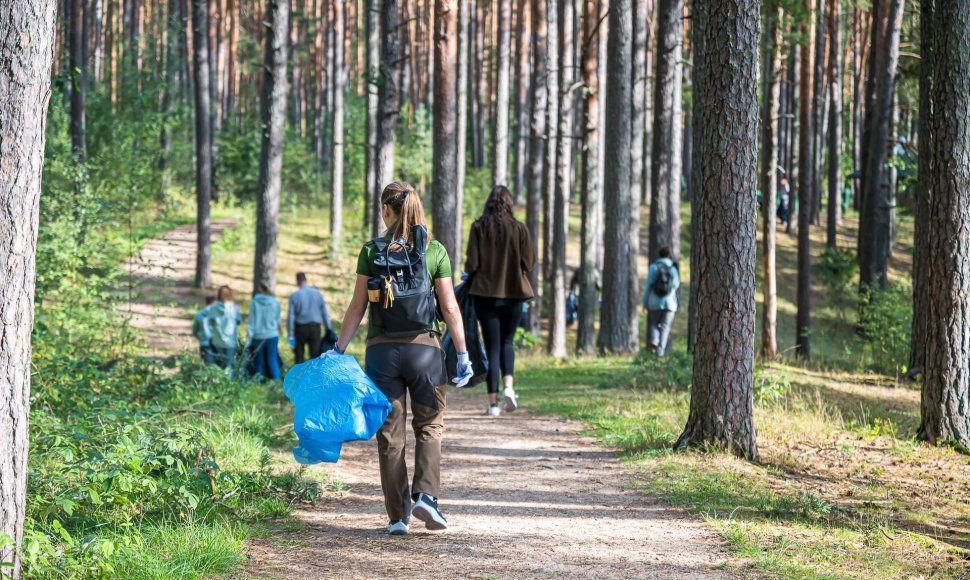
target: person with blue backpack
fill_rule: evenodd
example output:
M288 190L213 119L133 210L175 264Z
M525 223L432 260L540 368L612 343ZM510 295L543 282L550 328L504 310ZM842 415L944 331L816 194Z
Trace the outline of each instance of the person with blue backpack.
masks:
M441 330L437 313L439 308L458 351L458 362L453 381L458 388L468 383L473 374L466 347L463 321L454 292L450 259L443 245L430 239L420 198L415 189L406 183L396 182L385 186L380 199L383 221L389 225L386 234L365 244L359 252L356 283L351 303L347 310L335 349L343 354L357 332L365 313L369 314L365 363L366 373L392 404L391 412L377 435L382 490L389 519L388 534L407 535L411 516L423 521L430 530L443 530L449 526L439 506L441 448L447 379L445 355L440 342ZM406 458L406 398L413 414L412 426L416 437L414 479L409 482Z
M249 353L252 358L251 364L252 372L271 380L280 380L281 372L278 345L281 326L281 303L273 294L267 284L261 282L251 302L247 322L247 345Z
M648 312L648 337L647 348L660 356L665 356L668 350L671 329L678 307L678 290L680 286L680 278L677 264L673 261L670 247L662 247L659 251L659 259L650 265L646 282L643 299L643 304Z

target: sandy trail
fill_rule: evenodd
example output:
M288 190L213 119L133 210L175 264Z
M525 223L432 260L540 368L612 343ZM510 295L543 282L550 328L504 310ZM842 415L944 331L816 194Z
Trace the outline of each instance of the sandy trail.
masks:
M528 385L519 385L522 410L496 418L484 417L484 392L481 387L468 391L449 390L444 446L442 508L451 526L446 533L429 533L415 520L409 537L387 537L374 441L346 444L339 464L310 469L327 469L331 477L347 486L344 492L326 494L315 506L306 506L293 514L297 525L285 520L271 524L271 534L250 544L249 563L240 578L470 578L493 579L540 578L727 578L736 576L738 568L721 539L709 526L656 500L622 488L632 478L615 453L582 434L582 423L528 413ZM143 330L152 352L160 356L195 347L190 332L191 314L202 296L193 288L195 241L194 226L182 226L149 243L131 264L133 286L132 325ZM233 225L233 221L213 222L214 238ZM409 457L413 457L413 436L409 436Z
M317 506L294 513L307 529L288 532L285 526L253 546L249 574L260 577L295 578L549 578L578 577L611 578L724 578L733 576L728 565L731 559L718 535L707 526L649 498L621 488L628 475L613 453L581 433L580 423L531 415L524 409L495 419L484 417L483 391L480 387L471 393L450 391L444 445L442 508L452 527L445 533L426 532L420 522L413 522L410 537L388 537L383 529L386 523L376 461L376 445L373 441L346 445L340 463L328 467L332 477L348 485L348 492L327 497ZM529 390L524 385L519 390L526 404Z

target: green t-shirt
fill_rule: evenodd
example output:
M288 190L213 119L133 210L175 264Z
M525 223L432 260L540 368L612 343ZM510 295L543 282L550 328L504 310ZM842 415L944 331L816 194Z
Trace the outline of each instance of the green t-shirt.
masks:
M444 247L437 240L432 240L427 249L425 257L427 266L432 282L437 279L452 278L453 272L449 257ZM357 274L373 278L379 274L374 263L374 255L377 250L374 242L370 241L363 246L358 256L357 269ZM369 340L383 335L383 328L372 320L369 320L367 338ZM433 331L437 334L441 334L439 324L436 320Z

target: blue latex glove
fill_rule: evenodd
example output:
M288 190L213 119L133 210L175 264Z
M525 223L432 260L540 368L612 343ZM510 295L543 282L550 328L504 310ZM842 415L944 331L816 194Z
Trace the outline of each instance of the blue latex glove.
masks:
M472 364L470 363L468 352L459 352L457 355L457 364L456 375L453 379L453 382L457 388L465 387L469 382L473 376Z
M295 338L291 337L288 338L288 343L291 349L295 350L296 347L296 343Z

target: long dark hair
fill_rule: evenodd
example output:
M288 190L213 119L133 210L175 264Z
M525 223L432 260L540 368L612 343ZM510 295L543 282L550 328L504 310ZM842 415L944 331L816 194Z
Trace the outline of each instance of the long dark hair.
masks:
M482 214L478 221L487 238L498 239L502 234L501 222L505 220L514 220L514 204L513 199L507 187L503 185L496 185L492 190L487 200Z

